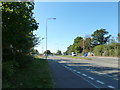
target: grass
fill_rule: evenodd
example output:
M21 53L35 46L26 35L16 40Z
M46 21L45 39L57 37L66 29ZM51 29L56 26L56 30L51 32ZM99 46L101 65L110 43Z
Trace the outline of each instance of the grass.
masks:
M63 57L72 58L76 59L80 59L89 60L93 60L90 58L81 57L71 56L60 56Z
M3 82L3 88L7 88L5 87L10 88L52 88L53 86L52 80L51 78L50 71L48 67L48 63L46 59L43 59L35 58L35 60L34 60L30 63L28 64L26 68L21 69L20 71L16 72L9 82L5 80Z

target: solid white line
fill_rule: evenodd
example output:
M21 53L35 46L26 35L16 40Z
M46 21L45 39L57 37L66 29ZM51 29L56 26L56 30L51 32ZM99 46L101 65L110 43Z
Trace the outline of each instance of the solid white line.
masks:
M88 76L86 74L82 74L84 76Z
M94 78L88 76L88 78L94 80Z
M104 82L97 80L95 81L101 84L106 84Z
M116 88L114 87L109 85L108 87L111 88Z

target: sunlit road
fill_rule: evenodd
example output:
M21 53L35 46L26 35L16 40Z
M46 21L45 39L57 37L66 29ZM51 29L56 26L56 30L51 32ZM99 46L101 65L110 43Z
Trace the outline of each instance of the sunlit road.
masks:
M52 76L54 83L54 88L109 88L113 89L118 88L118 72L120 69L118 67L118 59L116 58L104 58L92 57L91 56L92 60L87 60L73 59L62 57L54 56L50 56L48 59L49 64L51 72L52 72Z

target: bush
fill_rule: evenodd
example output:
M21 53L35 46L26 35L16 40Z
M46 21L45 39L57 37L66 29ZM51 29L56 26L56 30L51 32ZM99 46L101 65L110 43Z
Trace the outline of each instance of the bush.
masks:
M16 55L16 60L18 63L20 68L24 67L33 60L33 57L29 55L26 55L19 53Z
M16 71L17 69L18 66L19 68L19 64L15 61L6 61L8 62L3 62L2 67L3 70L2 71L3 76L2 74L3 78L9 79Z
M105 47L103 45L99 45L95 47L93 51L94 55L98 56L102 56L104 52L103 48Z
M99 45L95 47L94 48L93 53L94 51L94 55L99 56L119 56L120 49L119 51L119 49L120 45L117 43L110 43L112 44L104 45Z

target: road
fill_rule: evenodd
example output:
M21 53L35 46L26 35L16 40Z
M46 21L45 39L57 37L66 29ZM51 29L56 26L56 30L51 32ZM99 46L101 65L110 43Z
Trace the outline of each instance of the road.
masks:
M98 88L105 88L114 89L118 88L118 74L120 69L118 67L118 59L114 58L104 58L92 57L91 56L92 60L86 60L74 59L63 57L54 56L50 56L48 59L49 64L51 71L54 84L54 88Z

